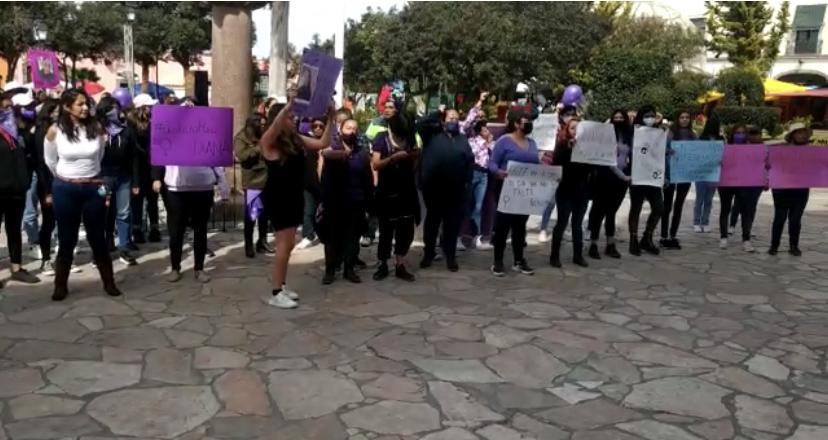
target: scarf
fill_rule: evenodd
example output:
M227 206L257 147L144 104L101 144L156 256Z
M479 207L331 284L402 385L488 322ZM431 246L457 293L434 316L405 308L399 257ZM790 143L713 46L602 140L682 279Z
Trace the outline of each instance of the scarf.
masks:
M119 116L119 112L117 110L113 110L106 114L107 118L106 129L108 133L112 138L120 134L124 130L124 125Z
M18 139L18 131L17 122L12 108L8 108L0 111L0 128L14 140ZM14 148L14 145L11 146Z

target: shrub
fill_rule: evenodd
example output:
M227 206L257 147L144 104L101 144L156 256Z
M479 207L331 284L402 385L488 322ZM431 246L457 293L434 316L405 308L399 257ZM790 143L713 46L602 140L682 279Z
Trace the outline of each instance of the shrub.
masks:
M755 69L747 67L731 67L721 71L718 76L715 83L717 89L724 94L724 103L729 106L762 106L764 99L764 87L761 74Z
M744 124L757 126L766 131L772 136L781 132L780 119L781 113L781 109L777 107L761 106L720 106L715 111L719 115L722 125Z

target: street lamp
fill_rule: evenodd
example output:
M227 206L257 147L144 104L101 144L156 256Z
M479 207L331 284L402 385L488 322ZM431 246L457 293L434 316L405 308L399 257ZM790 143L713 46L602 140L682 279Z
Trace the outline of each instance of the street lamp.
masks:
M135 20L135 13L131 5L129 8L126 16L127 22L124 26L124 63L128 66L127 85L130 96L134 96L134 71L135 73L133 46L133 23Z
M46 26L42 21L39 20L34 22L33 28L34 38L37 43L41 44L48 38L48 34Z

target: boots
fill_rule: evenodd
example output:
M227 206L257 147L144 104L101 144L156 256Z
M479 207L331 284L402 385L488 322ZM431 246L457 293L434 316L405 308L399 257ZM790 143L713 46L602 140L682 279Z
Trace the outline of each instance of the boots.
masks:
M95 259L95 262L104 286L104 289L108 295L114 297L122 295L122 293L117 287L115 283L112 262L109 257Z
M621 254L618 251L615 244L611 243L606 245L605 254L606 255L612 258L619 259L621 258Z
M653 255L659 255L660 249L654 244L653 240L652 233L645 233L641 241L640 246L641 250L642 250Z
M248 258L255 258L256 253L253 246L252 241L245 240L245 256Z
M574 248L573 249L573 263L581 267L588 267L588 263L586 261L583 257L583 250L582 245L574 245L573 243ZM597 247L596 250L597 252Z
M629 253L632 255L636 256L640 256L641 254L641 250L639 245L639 241L637 237L637 234L631 234L630 237Z
M68 279L71 268L71 262L66 262L56 258L54 265L54 289L52 297L52 301L62 301L68 296Z
M593 243L592 243L589 248L588 254L590 258L596 259L600 260L601 258L598 248L597 244Z
M550 258L549 262L552 267L560 268L562 265L560 261L560 253L562 237L559 237L558 234L553 233L553 237Z

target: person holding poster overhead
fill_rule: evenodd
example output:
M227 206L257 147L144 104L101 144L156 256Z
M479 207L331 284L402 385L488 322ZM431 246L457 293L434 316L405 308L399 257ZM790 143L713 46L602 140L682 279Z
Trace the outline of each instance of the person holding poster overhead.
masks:
M302 224L304 211L304 187L306 164L305 150L318 151L331 145L333 131L334 109L331 105L328 111L327 122L321 138L317 139L300 135L295 124L293 110L295 95L294 91L287 104L278 104L271 107L268 117L269 125L259 142L268 170L268 175L264 192L267 198L265 205L271 223L276 233L276 253L272 273L273 291L267 304L280 308L297 308L298 293L287 289L286 280L290 256L295 244L295 237L298 226Z
M777 255L786 220L788 221L789 245L789 254L797 257L802 255L799 245L801 226L801 220L809 200L810 188L805 188L772 189L774 204L774 216L772 226L772 232L771 245L768 251L769 255ZM785 138L787 144L801 146L810 144L811 130L804 124L799 122L791 124Z
M507 117L506 134L499 138L495 144L489 164L489 169L496 179L496 196L499 201L503 182L507 175L506 171L509 161L535 164L539 163L543 153L539 151L534 140L528 137L533 128L530 115L522 111L511 111ZM491 269L492 274L498 277L504 276L505 272L503 260L508 236L511 230L513 257L514 255L514 270L527 275L533 275L534 271L528 264L524 256L524 249L526 241L526 226L529 216L525 215L500 213L496 212L493 238L494 254L494 263Z
M697 181L695 185L696 196L694 208L694 231L697 233L703 233L710 232L709 223L709 219L713 200L716 190L717 185L713 182L705 182ZM719 117L716 113L711 113L706 122L700 137L701 140L723 140L721 133L721 125Z
M642 250L651 254L658 255L660 251L653 241L653 235L664 209L662 188L653 186L632 184L630 188L630 211L628 219L630 234L630 254L640 256ZM637 111L634 125L652 128L656 128L658 119L655 107L646 104ZM650 204L650 214L648 218L643 236L639 242L638 235L639 220L645 199ZM632 160L633 154L630 154L630 167L632 170Z
M696 140L697 136L692 129L692 116L689 111L680 111L668 133L666 169L665 176L667 181L664 187L664 197L665 211L661 221L661 246L666 249L681 249L677 234L681 221L684 203L690 188L690 183L670 183L670 161L669 156L674 153L669 144L673 141ZM673 215L672 222L670 218L671 211Z
M616 229L615 220L616 214L626 195L630 180L629 174L624 173L629 171L629 164L633 134L626 110L620 109L614 111L610 121L614 126L617 147L616 166L598 166L595 171L592 190L593 202L589 215L589 226L591 242L589 250L589 256L594 259L601 259L597 243L600 236L601 222L605 224L606 242L605 254L612 258L622 258L616 247L615 236Z

